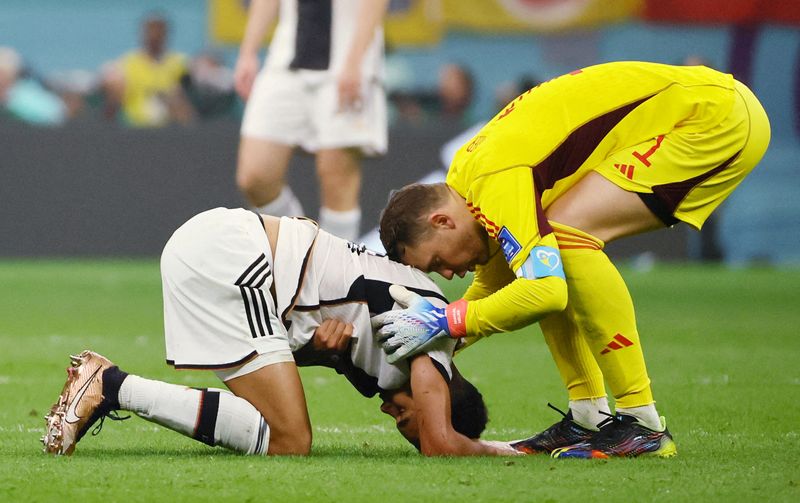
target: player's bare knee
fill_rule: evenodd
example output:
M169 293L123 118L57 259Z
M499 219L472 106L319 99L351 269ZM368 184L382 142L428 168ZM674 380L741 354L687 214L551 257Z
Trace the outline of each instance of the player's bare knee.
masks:
M318 176L321 181L338 181L345 182L359 180L361 173L359 157L353 152L349 150L329 150L319 152L317 156L316 167Z
M240 161L237 167L236 176L236 182L239 189L245 193L252 190L261 184L261 178L258 174L258 171L251 165L240 160Z
M239 191L251 202L254 188L252 177L246 174L242 174L241 172L237 172L236 179L236 183Z
M236 178L236 183L239 190L251 204L258 206L266 204L277 198L280 193L283 184L251 168L237 169Z

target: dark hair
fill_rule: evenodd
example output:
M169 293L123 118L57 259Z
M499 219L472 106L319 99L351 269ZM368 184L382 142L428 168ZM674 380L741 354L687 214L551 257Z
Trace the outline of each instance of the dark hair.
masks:
M451 420L454 430L472 439L478 439L488 423L488 412L482 396L475 386L463 377L452 364L453 377L449 384L451 404Z
M445 183L427 184L414 183L406 186L399 190L391 192L387 205L381 213L379 234L380 238L389 258L400 262L406 246L414 245L425 236L429 229L426 225L425 218L429 212L443 202L447 195L447 187Z
M145 12L140 19L139 26L143 28L151 24L162 24L168 31L171 27L170 15L165 11L160 9L156 9Z

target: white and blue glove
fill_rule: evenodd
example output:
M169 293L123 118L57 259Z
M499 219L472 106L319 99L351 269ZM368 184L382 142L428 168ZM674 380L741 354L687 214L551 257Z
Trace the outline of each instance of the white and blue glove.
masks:
M390 285L389 292L394 300L405 309L384 312L371 318L373 330L377 331L377 337L387 355L387 362L393 363L408 357L427 351L439 340L445 337L450 337L452 332L448 323L448 317L451 304L446 308L437 308L421 296L399 285Z

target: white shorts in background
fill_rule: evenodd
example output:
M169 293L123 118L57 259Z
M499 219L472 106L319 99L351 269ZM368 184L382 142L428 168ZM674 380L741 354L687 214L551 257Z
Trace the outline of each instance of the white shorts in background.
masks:
M167 362L179 369L222 369L238 367L260 354L267 355L270 363L293 361L286 330L279 320L270 287L273 283L273 259L261 218L249 210L217 208L196 215L176 230L167 243L161 257L161 269L164 307L164 322Z
M330 77L329 72L302 70L263 69L256 78L251 94L247 102L241 129L241 136L259 139L267 139L293 146L299 146L312 153L321 149L342 148L358 148L366 155L380 155L386 153L388 141L386 100L385 93L380 82L376 80L365 83L362 92L364 100L360 109L340 112L338 108L338 93L336 80Z

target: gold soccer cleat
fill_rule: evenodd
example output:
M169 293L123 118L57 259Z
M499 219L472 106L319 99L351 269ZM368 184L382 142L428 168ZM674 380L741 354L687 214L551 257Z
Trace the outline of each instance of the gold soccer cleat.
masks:
M75 356L70 356L71 365L67 370L68 377L59 397L46 417L45 435L41 439L44 446L44 452L55 455L71 455L77 443L97 420L112 413L110 403L103 395L103 371L115 365L104 357L92 351L86 350Z

